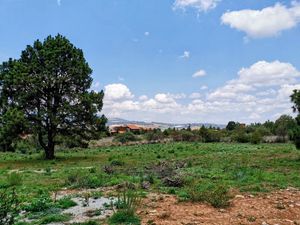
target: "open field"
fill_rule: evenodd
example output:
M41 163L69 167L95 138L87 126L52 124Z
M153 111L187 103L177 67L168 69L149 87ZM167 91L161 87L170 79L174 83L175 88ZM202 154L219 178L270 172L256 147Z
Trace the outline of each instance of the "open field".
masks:
M271 196L275 198L271 193L288 188L294 192L294 201L288 191L281 194L290 197L297 207L300 202L299 194L296 189L300 188L300 152L291 144L262 144L258 145L244 144L205 143L171 143L169 144L160 144L132 146L107 147L84 150L80 149L61 151L57 153L57 159L53 161L43 161L41 154L24 155L13 153L0 153L0 187L3 189L13 183L17 186L17 191L24 205L29 205L36 201L42 193L46 195L59 195L63 189L63 198L67 194L79 194L78 189L84 194L86 189L91 195L112 196L116 194L119 187L125 182L130 183L135 189L140 190L144 197L153 195L171 199L165 202L177 207L173 201L179 201L186 205L191 204L205 212L204 206L212 205L216 208L228 208L220 215L227 215L224 224L230 224L230 215L225 213L237 204L235 196L240 196L241 201L246 201L243 196L251 196L248 205L254 204L255 198L263 200L262 196ZM144 211L156 209L151 209L143 208L140 216L145 224L151 224L151 222L158 224L172 224L172 222L166 222L171 215L161 216L158 222ZM47 212L48 208L30 211L30 216L35 219L38 212L40 218L46 217L42 212ZM40 219L29 221L22 224L46 224ZM245 218L245 224L262 224L250 218L248 222ZM69 221L73 216L66 218L61 218L53 221ZM277 208L284 210L286 206L278 202ZM206 190L215 193L215 195L206 196ZM182 218L188 225L189 218ZM143 200L149 203L150 196ZM257 207L263 207L263 203L259 203ZM290 218L296 219L298 218L288 214ZM300 213L300 204L298 210L293 213ZM157 207L166 208L157 203ZM234 197L234 204L230 203ZM190 223L194 220L191 216ZM171 196L176 196L175 200ZM202 214L199 212L200 219ZM214 209L219 213L218 209Z

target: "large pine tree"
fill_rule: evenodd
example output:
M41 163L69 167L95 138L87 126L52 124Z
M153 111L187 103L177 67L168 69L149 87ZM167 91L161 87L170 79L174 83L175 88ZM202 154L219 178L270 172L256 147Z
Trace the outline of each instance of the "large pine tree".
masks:
M7 113L21 114L25 119L28 129L37 136L41 147L45 150L45 155L47 159L53 159L56 142L58 136L74 136L79 137L83 140L87 140L91 138L99 126L99 123L106 123L105 117L98 117L99 113L102 109L104 96L103 91L97 93L90 90L92 79L91 75L92 71L85 59L82 50L75 47L68 39L60 35L54 37L49 36L42 42L38 40L31 46L27 46L18 60L11 60L3 63L0 69L0 125L5 128L6 124L1 124L1 118L6 118ZM16 121L17 124L24 120L22 116L18 116L22 119ZM19 133L23 129L17 129Z

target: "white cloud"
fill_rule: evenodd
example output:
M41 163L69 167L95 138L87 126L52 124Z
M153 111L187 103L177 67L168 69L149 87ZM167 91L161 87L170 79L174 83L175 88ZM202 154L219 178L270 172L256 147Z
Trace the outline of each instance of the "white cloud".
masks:
M199 88L202 90L205 90L209 88L205 85L203 85Z
M145 101L148 100L148 97L145 95L143 95L139 97L140 102L141 101Z
M259 61L248 67L242 68L236 73L236 78L228 81L222 86L203 94L200 87L198 92L187 95L184 93L158 93L151 97L144 95L135 98L127 86L123 84L111 84L105 86L104 112L108 117L115 116L123 117L128 119L141 120L148 119L146 120L169 122L209 122L226 124L229 120L233 120L247 123L252 122L262 122L268 119L274 120L279 115L285 113L292 113L290 97L294 89L300 89L300 73L292 64L278 61L269 62L265 61Z
M196 72L191 76L194 78L196 78L206 76L206 71L204 70L200 70Z
M60 6L61 4L61 0L57 0L57 5Z
M259 61L251 66L250 68L242 68L239 72L239 83L257 86L272 86L276 85L285 84L295 83L296 79L300 74L294 66L289 63L285 63L278 61L269 62L263 61Z
M173 7L175 10L178 9L186 10L186 8L193 8L200 12L203 11L205 12L211 9L215 8L220 0L175 0Z
M132 94L127 86L123 84L118 83L116 84L110 84L105 86L104 90L105 96L105 100L115 100L130 99L134 97L134 95Z
M150 34L151 33L147 31L145 32L144 33L145 36L149 36Z
M262 38L275 36L280 34L282 31L290 29L296 26L300 21L300 4L294 0L290 8L280 3L277 3L273 6L261 9L262 10L251 10L249 9L237 11L232 11L224 13L221 18L222 23L228 25L232 28L245 32L249 37L256 38Z
M182 55L180 56L179 57L179 58L188 59L190 58L190 52L188 51L184 51Z

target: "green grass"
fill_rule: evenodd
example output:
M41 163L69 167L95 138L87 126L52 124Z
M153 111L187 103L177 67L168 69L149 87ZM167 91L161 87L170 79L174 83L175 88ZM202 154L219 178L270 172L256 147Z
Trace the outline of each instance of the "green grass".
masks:
M134 183L138 188L143 181L151 180L150 191L160 191L177 194L183 199L191 200L190 187L195 184L200 192L209 186L219 187L223 186L229 189L234 189L244 192L264 192L291 186L300 189L300 151L296 150L293 144L261 144L257 145L225 143L171 143L164 144L106 147L90 149L76 149L57 152L57 159L52 161L43 161L41 153L28 155L13 153L0 153L0 189L11 185L15 185L22 201L32 203L32 210L39 210L40 203L48 199L39 199L42 193L48 193L65 187L70 188L95 188L103 186L110 186L126 182ZM169 177L174 173L185 180L182 187L167 187L154 169L152 168L160 162L165 162L173 166L170 170ZM186 166L177 167L173 165L186 161ZM104 171L104 166L111 168L112 174ZM213 204L219 205L218 200L208 200ZM65 208L69 206L67 201ZM17 183L20 179L22 184ZM197 199L197 193L191 193L196 194L195 199Z

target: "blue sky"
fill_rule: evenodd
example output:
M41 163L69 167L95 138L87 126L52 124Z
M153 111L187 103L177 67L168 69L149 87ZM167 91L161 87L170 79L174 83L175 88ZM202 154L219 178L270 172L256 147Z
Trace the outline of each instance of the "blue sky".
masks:
M139 120L173 122L207 122L226 123L229 119L248 123L256 121L273 120L283 113L291 113L289 95L293 89L299 89L300 63L299 59L300 45L299 37L300 5L297 1L229 0L110 0L0 0L1 29L0 42L0 61L6 60L10 57L17 58L28 43L32 44L34 40L61 33L71 40L76 46L83 49L86 58L93 70L94 85L92 89L99 90L104 89L106 94L104 112L109 117L119 117Z

